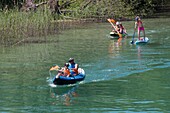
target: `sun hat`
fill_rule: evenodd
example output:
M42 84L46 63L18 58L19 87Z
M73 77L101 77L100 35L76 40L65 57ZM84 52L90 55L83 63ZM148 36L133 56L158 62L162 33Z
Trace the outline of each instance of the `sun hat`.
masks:
M119 25L120 23L121 22L116 22L116 25Z

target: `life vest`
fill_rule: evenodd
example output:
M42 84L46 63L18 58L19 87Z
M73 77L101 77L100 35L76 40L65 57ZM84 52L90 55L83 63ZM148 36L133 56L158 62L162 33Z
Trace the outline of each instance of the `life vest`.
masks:
M70 75L70 70L68 69L64 69L64 74L65 76Z
M119 27L120 28L119 31L122 35L125 31L123 30L125 30L122 24L120 24Z
M75 68L75 63L73 63L71 64L70 62L68 68L70 69Z
M68 69L70 69L71 76L72 75L77 75L78 73L78 71L75 67L76 63L71 63L73 64L69 63Z

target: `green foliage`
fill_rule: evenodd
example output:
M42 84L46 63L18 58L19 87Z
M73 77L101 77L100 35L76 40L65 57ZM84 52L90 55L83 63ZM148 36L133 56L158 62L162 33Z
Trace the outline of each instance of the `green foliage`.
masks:
M89 1L82 0L77 0L77 1L70 5L70 6L68 9L72 10L74 12L74 16L77 16L82 18L105 17L131 17L137 15L146 16L151 15L154 13L155 9L160 3L164 4L166 2L162 3L161 0L106 0L87 0Z
M153 14L153 13L156 9L157 6L164 5L169 0L68 0L62 1L64 0L59 0L60 5L61 5L65 2L71 2L71 4L64 10L69 10L70 12L64 15L69 16L86 18L91 17L124 17L122 16L127 17L136 15L147 16ZM0 7L3 11L7 5L9 8L20 7L18 6L26 0L1 0L0 3ZM39 2L49 1L47 0L34 0L35 3L41 3Z
M108 1L102 0L91 0L91 2L83 0L82 0L78 2L76 2L70 5L69 9L70 9L77 13L75 14L82 18L91 18L95 17L97 18L101 17L101 18L105 17L103 18L110 17L121 17L129 15L131 15L130 13L128 14L123 12L128 12L129 10L129 8L128 7L124 8L124 3L119 0L106 0Z
M147 16L151 15L156 11L156 7L158 7L158 6L166 4L166 0L162 1L163 0L120 0L126 4L126 5L123 6L128 7L129 7L129 11L133 13L134 15Z
M10 9L16 7L20 6L21 4L21 2L22 4L24 0L1 0L0 3L0 9L3 10L6 8Z

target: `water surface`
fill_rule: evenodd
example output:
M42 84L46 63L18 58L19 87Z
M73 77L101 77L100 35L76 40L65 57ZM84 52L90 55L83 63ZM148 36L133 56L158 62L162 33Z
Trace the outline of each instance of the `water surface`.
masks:
M122 22L126 28L129 36L120 42L117 40L110 40L108 36L112 26L108 23L93 23L89 25L86 25L81 28L64 31L59 35L55 36L49 36L47 40L54 40L54 42L50 41L47 43L36 44L38 43L20 45L12 47L0 47L0 75L1 79L0 86L0 112L12 113L25 112L43 112L47 113L58 112L97 112L95 113L102 112L148 112L155 113L170 112L170 100L169 96L170 92L170 37L169 35L170 29L169 17L164 19L144 19L146 34L150 41L147 45L137 46L129 43L132 39L134 23L130 21L128 22ZM71 86L49 87L49 81L50 76L48 71L53 64L57 64L62 67L66 61L67 62L70 57L74 57L76 62L86 71L86 77L84 81L76 85Z

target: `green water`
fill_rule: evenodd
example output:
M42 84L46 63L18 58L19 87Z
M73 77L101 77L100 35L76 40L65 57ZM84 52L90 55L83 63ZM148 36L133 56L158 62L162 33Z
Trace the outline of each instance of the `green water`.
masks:
M144 20L146 33L147 36L150 40L148 44L140 46L132 45L129 43L132 39L134 22L122 22L126 28L129 35L128 38L123 39L120 43L116 40L110 40L108 37L111 30L111 27L109 23L95 23L88 25L86 25L81 28L64 31L58 36L51 36L47 37L48 43L18 45L13 47L0 47L0 94L1 92L0 101L0 112L7 113L21 113L19 112L28 113L49 113L66 112L77 113L82 112L87 113L112 112L119 113L134 112L165 113L170 112L170 100L169 96L170 92L170 38L169 34L170 30L169 17L165 19L148 19ZM86 74L85 80L79 84L71 86L50 87L50 80L49 69L53 64L57 64L62 67L66 61L67 62L70 57L74 57L76 62L85 70Z

